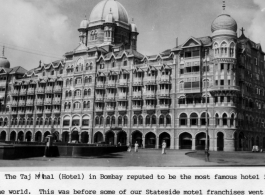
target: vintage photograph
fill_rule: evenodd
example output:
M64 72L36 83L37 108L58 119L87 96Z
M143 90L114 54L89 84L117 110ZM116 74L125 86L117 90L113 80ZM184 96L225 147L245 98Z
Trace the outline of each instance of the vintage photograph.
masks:
M0 167L157 167L264 166L265 162L265 92L265 67L263 45L265 48L265 0L133 0L0 0L0 49Z

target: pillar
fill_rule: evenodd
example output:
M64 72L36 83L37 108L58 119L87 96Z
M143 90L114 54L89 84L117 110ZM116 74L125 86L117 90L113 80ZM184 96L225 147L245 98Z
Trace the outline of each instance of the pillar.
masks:
M69 131L68 133L69 139L68 143L71 143L72 139L71 133Z
M196 139L194 138L192 138L192 150L196 150Z
M145 147L145 136L142 136L142 145L144 149Z
M79 135L78 140L80 144L81 142L82 138L81 140L82 137L80 136L82 135L80 131L78 134Z
M156 149L159 149L159 134L156 139Z
M179 138L177 137L173 138L175 139L175 144L174 142L175 146L175 149L179 149Z
M174 136L170 136L170 149L174 149L174 144L175 146L174 141L175 141Z
M114 137L114 145L117 145L117 134L115 132Z

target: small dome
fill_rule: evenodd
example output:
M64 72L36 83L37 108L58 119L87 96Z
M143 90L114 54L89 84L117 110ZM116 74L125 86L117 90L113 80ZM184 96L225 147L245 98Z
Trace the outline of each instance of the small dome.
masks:
M3 56L4 57L0 57L0 67L6 68L10 68L10 63L7 59L7 58Z
M114 23L115 21L112 13L110 10L110 13L106 16L105 21L105 23Z
M237 31L237 24L236 22L230 15L226 14L222 14L218 16L213 22L211 26L212 33L213 32L214 32L218 30L231 30L235 32Z
M138 32L136 24L132 23L131 26L131 32Z
M128 15L126 9L118 2L114 0L104 0L100 2L93 8L93 9L90 15L89 22L90 20L90 26L94 26L99 24L103 22L104 24L105 19L106 19L110 12L111 9L112 11L112 16L114 21L120 23L129 25L128 24Z
M80 25L81 26L79 27L84 29L88 27L89 23L89 22L85 17L85 19L81 21Z

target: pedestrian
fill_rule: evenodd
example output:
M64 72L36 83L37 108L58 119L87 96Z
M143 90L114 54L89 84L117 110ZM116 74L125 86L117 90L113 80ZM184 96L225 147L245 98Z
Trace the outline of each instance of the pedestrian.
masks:
M166 144L165 140L163 140L162 147L162 154L166 154Z
M139 145L136 140L135 145L135 152L138 152L138 149Z
M128 150L126 151L131 152L131 143L129 141Z

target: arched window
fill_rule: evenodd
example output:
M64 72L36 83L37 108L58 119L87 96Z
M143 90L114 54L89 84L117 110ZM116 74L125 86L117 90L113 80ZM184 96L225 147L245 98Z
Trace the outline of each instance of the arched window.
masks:
M152 125L156 125L156 116L154 114L152 117Z
M185 89L184 88L184 81L181 81L179 84L180 91L181 90Z
M159 118L159 125L164 125L164 115L161 115Z
M89 83L88 77L85 77L85 84Z
M91 75L88 79L88 82L91 83L92 82L92 78Z
M122 116L119 116L118 119L118 126L122 126Z
M146 125L150 125L151 123L150 116L148 114L146 117Z
M110 125L110 116L107 116L106 121L106 125Z
M52 125L52 118L49 118L49 125Z
M226 57L228 53L227 50L227 43L225 42L224 41L221 45L221 57Z
M74 109L80 109L81 108L81 104L79 102L75 102L74 105Z
M6 117L4 120L4 126L7 126L8 124L8 119Z
M36 121L36 126L40 125L39 124L39 118L37 118Z
M87 62L86 66L86 70L89 70L89 64Z
M91 96L91 89L88 89L88 96Z
M68 95L68 91L65 92L65 96L67 99Z
M88 101L87 103L87 107L89 110L90 106L90 101Z
M104 117L102 115L100 118L100 125L103 125L104 121Z
M111 124L113 127L116 123L115 122L115 116L112 116L111 119Z
M40 124L38 125L43 125L43 118L40 118Z
M95 125L99 125L100 123L98 115L95 119Z
M125 126L129 125L128 124L128 117L126 116L125 115L123 121L124 119L123 124Z
M180 117L179 122L180 126L187 126L187 114L183 113L180 115Z
M137 125L137 116L135 114L133 117L133 125Z
M230 120L230 126L234 126L234 121L235 119L234 114L232 114Z
M0 118L0 126L3 126L3 118Z
M214 46L214 54L217 58L219 54L219 47L218 43L215 43Z
M204 79L203 82L203 88L209 87L209 80L208 79Z
M84 96L88 96L88 90L86 88L84 91Z
M230 45L230 57L234 58L235 56L235 44L232 42Z
M72 91L69 91L68 93L68 97L71 97L72 95Z
M190 116L190 125L193 126L197 126L198 124L198 115L196 113L192 113Z
M219 116L216 112L215 119L215 125L218 126L220 125L219 118Z
M138 118L139 124L139 125L143 125L143 118L140 114Z
M202 113L200 120L201 121L201 125L204 126L206 125L206 113L204 113L206 112ZM209 125L209 115L207 112L207 122L208 120L207 124Z
M168 115L166 117L166 124L167 126L171 125L171 117L172 116Z
M68 105L68 109L71 109L71 102L69 102Z
M47 126L49 123L49 118L45 118L45 124L43 125Z
M223 126L227 126L227 114L225 112L222 117L223 122Z
M185 104L185 97L181 97L178 99L178 103L181 104Z

